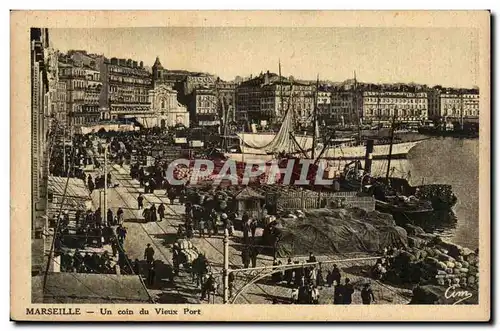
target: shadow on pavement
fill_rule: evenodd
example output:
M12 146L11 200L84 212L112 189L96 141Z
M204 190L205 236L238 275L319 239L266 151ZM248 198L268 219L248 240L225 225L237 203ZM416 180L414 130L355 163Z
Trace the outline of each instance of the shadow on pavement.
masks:
M179 238L177 234L175 233L168 233L164 234L153 234L152 236L154 237L162 240L162 245L166 247L171 247L177 240Z

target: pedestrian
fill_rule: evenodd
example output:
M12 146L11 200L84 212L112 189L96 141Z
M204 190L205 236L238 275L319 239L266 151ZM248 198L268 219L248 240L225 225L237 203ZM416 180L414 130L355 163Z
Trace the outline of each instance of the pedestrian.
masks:
M143 204L144 198L142 194L140 193L137 199L138 204L138 208L139 210L143 208Z
M138 259L135 259L133 267L134 269L134 274L136 275L140 275L140 263Z
M352 294L354 293L354 289L352 284L350 284L350 279L348 278L346 278L343 292L343 304L351 304L352 302Z
M120 207L117 212L117 224L123 224L124 220L124 212L122 208Z
M174 269L174 274L177 275L179 274L179 267L180 263L179 252L179 246L176 242L173 247L172 253L173 253L172 257L172 261Z
M341 284L336 284L334 290L334 298L333 303L336 304L343 304L344 300L343 301L344 290L344 286Z
M242 217L243 227L243 233L244 243L247 244L249 243L249 233L250 229L249 224L249 217L247 212L245 212Z
M248 247L244 247L241 254L242 259L242 263L244 267L244 268L248 268L250 263L250 253Z
M147 282L149 286L153 286L155 283L156 271L156 267L154 262L151 262L148 267L148 269Z
M143 216L146 223L150 222L151 216L150 218L151 213L151 209L147 208L146 207L143 211L142 216Z
M156 208L154 204L152 204L152 206L150 208L150 221L152 222L156 222L157 220Z
M200 238L203 237L205 237L205 222L202 218L199 222L199 228Z
M288 286L290 286L293 280L293 269L289 268L290 269L285 270L285 281L286 281ZM287 265L288 266L292 265L292 259L290 258L288 258Z
M335 283L336 281L336 285L340 285L341 283L341 274L339 269L335 263L333 266L333 268L331 273L332 281L332 285L334 281Z
M361 291L361 295L362 303L365 304L369 305L372 301L375 302L375 298L373 292L371 288L371 284L370 283L366 283Z
M210 292L216 291L215 290L215 281L212 275L213 274L209 274L202 286L201 300L205 300L205 298L206 296L209 302L210 302Z
M257 221L254 219L252 219L250 223L250 228L252 239L255 239L255 237L257 226Z
M231 297L233 296L234 286L235 278L235 274L234 272L230 272L228 276L228 281L229 293L229 297Z
M152 263L154 260L154 256L155 252L153 248L152 249L151 244L148 243L146 248L144 252L144 258L148 263Z
M107 223L110 224L113 222L113 213L110 207L107 212ZM105 225L107 225L106 223Z
M206 228L208 236L209 237L213 236L212 235L213 224L213 220L209 217L206 220Z
M160 223L163 219L165 215L165 206L163 202L158 206L158 213L160 221Z
M251 256L252 268L255 268L257 264L257 261L258 251L257 247L253 246L252 247L251 252Z

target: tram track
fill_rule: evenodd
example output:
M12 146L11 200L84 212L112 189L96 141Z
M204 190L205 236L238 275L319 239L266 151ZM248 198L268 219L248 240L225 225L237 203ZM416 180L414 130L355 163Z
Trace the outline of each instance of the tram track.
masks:
M140 190L131 191L128 187L135 187L135 184L132 179L127 178L128 174L122 174L118 173L121 176L121 180L127 181L127 187L125 187L127 193L132 195L135 194L140 193ZM207 239L205 238L201 238L219 255L223 258L224 256L223 251ZM266 290L260 285L255 283L254 285L265 295L269 297L275 296L275 294L271 293ZM184 217L175 211L169 204L165 204L169 211L174 215L180 220ZM155 201L152 201L148 195L144 195L144 199L151 204L159 204ZM178 224L174 224L165 218L166 223L173 228L178 227ZM167 234L168 233L158 222L153 222L158 226L163 233ZM244 299L248 304L252 303L246 296L240 295L239 297ZM233 265L238 265L233 258L229 258L229 262ZM217 273L221 275L222 279L222 270L219 270ZM162 201L158 196L154 195L158 200ZM216 267L212 267L213 269L218 268ZM237 273L237 269L234 269L235 271Z

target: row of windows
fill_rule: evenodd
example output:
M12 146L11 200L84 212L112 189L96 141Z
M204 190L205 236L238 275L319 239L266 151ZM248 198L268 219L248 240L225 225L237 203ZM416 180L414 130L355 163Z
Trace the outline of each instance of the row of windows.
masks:
M364 98L364 102L386 103L401 103L406 104L404 103L413 104L420 104L427 103L427 99L416 99L386 98Z
M109 78L110 82L126 83L133 84L151 85L151 80L147 79L131 77L114 76L110 76Z
M115 73L131 75L146 77L150 76L150 75L147 71L139 69L135 69L118 66L109 66L109 71Z

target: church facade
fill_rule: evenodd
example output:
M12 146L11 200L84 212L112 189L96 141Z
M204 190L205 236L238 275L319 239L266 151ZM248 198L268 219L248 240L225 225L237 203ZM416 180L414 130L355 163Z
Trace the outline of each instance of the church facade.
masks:
M173 90L172 87L166 84L159 85L156 85L153 89L149 91L149 96L150 112L151 116L145 117L138 119L144 127L157 127L166 128L181 125L189 128L189 114L186 107L181 104L177 101L177 91Z

